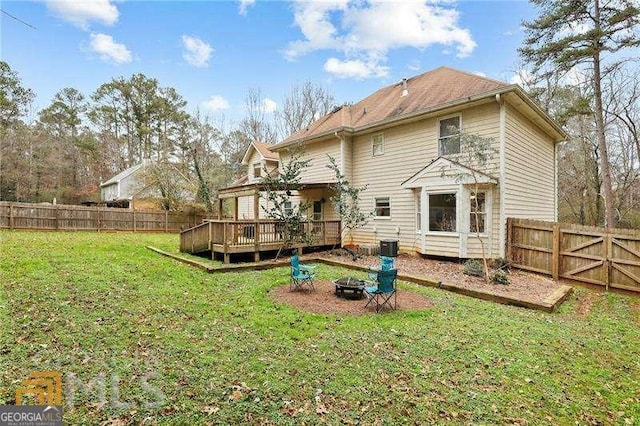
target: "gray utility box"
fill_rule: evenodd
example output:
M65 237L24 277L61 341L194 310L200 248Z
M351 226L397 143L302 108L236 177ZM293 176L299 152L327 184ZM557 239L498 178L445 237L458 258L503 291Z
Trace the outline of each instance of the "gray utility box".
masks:
M398 240L380 240L380 255L390 257L398 257Z

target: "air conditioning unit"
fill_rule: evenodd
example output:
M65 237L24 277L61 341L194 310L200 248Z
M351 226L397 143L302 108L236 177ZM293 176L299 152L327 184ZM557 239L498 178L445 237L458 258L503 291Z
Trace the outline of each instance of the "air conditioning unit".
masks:
M379 253L379 246L377 245L361 245L359 248L359 254L364 255L371 256L378 255Z

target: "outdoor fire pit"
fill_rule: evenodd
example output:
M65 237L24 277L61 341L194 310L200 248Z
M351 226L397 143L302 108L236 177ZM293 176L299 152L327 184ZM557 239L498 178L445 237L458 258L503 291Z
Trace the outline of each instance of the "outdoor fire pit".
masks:
M365 285L365 281L351 277L344 277L337 280L333 281L335 288L335 294L339 297L355 300L363 298L363 293Z

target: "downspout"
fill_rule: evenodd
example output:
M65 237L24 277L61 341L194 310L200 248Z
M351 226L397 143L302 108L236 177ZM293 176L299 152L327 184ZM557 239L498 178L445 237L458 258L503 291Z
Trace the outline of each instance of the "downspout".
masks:
M333 135L340 140L340 152L339 167L340 173L344 176L346 176L345 169L345 159L346 145L344 137L340 136L336 130ZM342 248L344 245L343 237L344 233L344 229L342 229L342 223L340 226L340 244Z
M500 257L505 257L506 231L505 203L506 193L505 185L506 181L506 108L503 100L500 94L496 94L496 101L499 105L500 110L499 113L499 141L500 145L499 152L499 180L498 184L500 205L499 208L499 247L498 252Z
M337 131L335 133L334 131L334 136L339 139L340 143L340 156L339 165L340 173L346 176L345 169L345 161L344 161L346 150L346 143L344 137L340 136Z
M558 193L558 157L559 143L554 142L554 222L558 222L558 210L559 206Z

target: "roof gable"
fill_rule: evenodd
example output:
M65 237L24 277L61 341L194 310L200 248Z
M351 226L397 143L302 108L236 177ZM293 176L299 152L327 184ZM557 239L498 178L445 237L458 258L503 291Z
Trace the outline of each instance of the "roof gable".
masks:
M272 161L279 161L279 154L268 149L273 145L262 142L252 141L248 147L242 160L242 165L247 165L251 156L251 155L254 150L260 155L261 159Z
M471 184L475 183L482 184L498 184L497 178L478 170L469 167L445 157L438 157L401 184L401 187L406 189L423 187L429 184L448 182L452 183Z
M131 167L114 176L106 181L100 184L100 187L105 187L110 185L117 184L122 180L132 175L145 166L145 160L144 162Z

